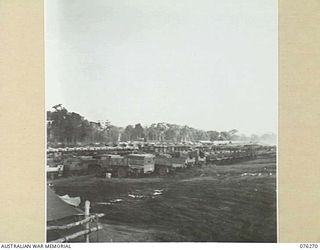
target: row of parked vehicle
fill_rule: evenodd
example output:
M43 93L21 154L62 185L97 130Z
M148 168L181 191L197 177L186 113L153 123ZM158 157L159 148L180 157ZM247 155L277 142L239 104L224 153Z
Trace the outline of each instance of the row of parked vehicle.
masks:
M161 154L156 156L152 154L142 153L138 154L138 153L129 154L124 156L118 155L106 154L90 156L77 156L69 157L63 160L61 159L48 158L47 175L51 179L61 176L69 177L67 176L93 174L99 177L104 177L108 176L123 178L131 176L135 176L135 177L157 173L161 175L165 175L176 170L196 165L196 158L190 156L190 154L185 153L181 153L173 155L165 154Z
M258 154L257 148L249 147L222 147L209 151L205 151L197 149L188 151L178 152L174 152L170 154L130 153L125 155L98 153L91 155L66 155L60 154L59 156L53 155L48 156L47 163L47 175L51 180L60 176L87 175L95 175L98 177L116 177L121 178L147 175L155 173L163 176L176 171L180 169L207 164L225 165L256 158ZM268 149L266 152L273 152Z

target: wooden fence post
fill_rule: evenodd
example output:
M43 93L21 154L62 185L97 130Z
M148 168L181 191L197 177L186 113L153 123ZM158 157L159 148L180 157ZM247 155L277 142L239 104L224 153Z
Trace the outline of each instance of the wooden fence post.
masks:
M85 203L85 218L88 218L90 215L90 201L86 200ZM86 229L89 230L90 228L90 222L86 223ZM86 236L86 242L89 243L89 240L90 236L88 233Z

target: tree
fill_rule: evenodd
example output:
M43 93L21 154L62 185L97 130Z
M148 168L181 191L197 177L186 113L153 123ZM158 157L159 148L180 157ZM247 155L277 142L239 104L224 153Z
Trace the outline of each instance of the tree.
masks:
M258 142L259 140L259 136L255 134L252 134L250 137L250 141L254 143Z
M106 141L108 142L117 143L118 141L119 135L120 131L119 133L119 128L115 126L110 125L108 131Z
M135 139L139 139L144 138L144 130L141 124L139 123L135 125L134 130L134 137Z
M107 143L109 142L116 143L121 135L121 141L131 141L140 139L156 141L163 141L165 140L174 142L207 140L213 141L218 140L241 140L245 141L250 140L254 142L263 141L267 143L276 143L276 134L265 134L260 137L256 135L247 136L242 134L238 136L238 130L234 129L227 131L218 132L213 130L207 131L197 129L186 126L183 126L161 122L159 123L154 123L149 126L143 127L141 123L126 126L124 129L113 125L107 120L103 121L93 122L87 120L79 114L74 112L70 112L60 104L53 106L53 110L47 112L47 127L48 143L64 143L72 145L74 144L83 143L87 144L101 142Z
M128 125L124 130L122 137L123 141L132 141L133 139L133 135L134 127L132 125Z
M230 140L230 136L228 132L224 131L223 131L221 132L220 133L220 137L219 135L220 140Z
M216 131L208 131L209 140L211 141L215 141L220 139L219 138L220 133Z

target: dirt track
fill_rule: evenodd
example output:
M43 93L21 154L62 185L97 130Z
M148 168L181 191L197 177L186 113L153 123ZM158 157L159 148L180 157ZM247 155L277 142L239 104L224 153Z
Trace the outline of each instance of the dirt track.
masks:
M189 169L164 178L157 177L121 179L100 179L93 177L87 177L63 179L54 181L56 191L60 194L67 193L72 196L81 196L82 200L90 199L92 206L92 211L107 214L100 221L104 226L104 230L92 236L92 241L212 241L222 241L276 242L276 158L272 157L226 166L209 166Z

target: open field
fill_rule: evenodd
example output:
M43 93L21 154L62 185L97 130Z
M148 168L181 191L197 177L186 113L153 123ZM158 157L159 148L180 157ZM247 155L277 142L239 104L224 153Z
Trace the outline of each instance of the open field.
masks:
M105 217L100 220L104 227L102 231L92 235L92 241L114 241L118 242L147 241L204 241L227 242L276 242L277 237L276 222L276 157L267 157L232 165L220 166L209 165L199 168L190 168L166 177L154 177L119 179L101 179L91 176L60 179L52 181L58 194L62 195L67 193L71 196L80 196L83 201L87 199L91 200L93 212L105 213Z

